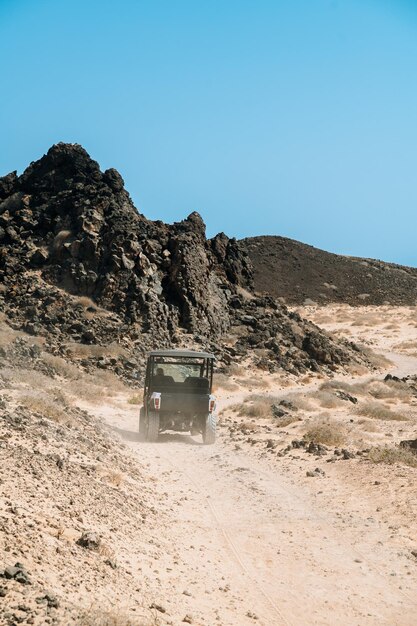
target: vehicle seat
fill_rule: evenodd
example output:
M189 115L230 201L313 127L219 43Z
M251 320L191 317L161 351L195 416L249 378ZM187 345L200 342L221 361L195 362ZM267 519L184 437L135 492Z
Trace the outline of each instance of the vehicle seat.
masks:
M175 384L174 378L172 376L160 375L155 375L152 380L152 389L155 389L157 392L159 388L173 387Z
M209 393L209 382L208 378L202 377L187 377L183 383L185 387L189 387L191 389L196 393L200 393L207 394Z

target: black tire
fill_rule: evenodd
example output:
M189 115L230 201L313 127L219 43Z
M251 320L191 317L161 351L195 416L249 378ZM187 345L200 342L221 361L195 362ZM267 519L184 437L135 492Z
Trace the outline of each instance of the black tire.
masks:
M142 442L146 439L147 431L146 418L145 411L144 407L141 407L139 417L139 438Z
M216 433L217 415L213 413L209 413L205 419L205 423L203 427L203 442L207 445L211 445L215 443L216 437Z
M160 423L159 414L157 411L149 411L148 416L147 439L150 442L155 442L158 440L159 432L159 421Z

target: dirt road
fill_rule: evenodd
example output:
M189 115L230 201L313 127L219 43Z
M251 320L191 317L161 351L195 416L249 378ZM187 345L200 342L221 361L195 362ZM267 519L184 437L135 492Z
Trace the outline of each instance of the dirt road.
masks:
M230 625L259 624L267 626L348 625L411 626L416 624L417 603L415 569L411 573L409 560L392 539L392 529L377 511L376 502L368 495L365 499L331 467L321 480L308 479L301 459L282 466L277 461L273 468L268 459L255 457L243 449L238 450L221 429L216 446L202 446L200 438L181 435L161 435L158 444L140 443L137 439L137 410L110 412L104 416L148 467L149 475L157 478L156 487L165 498L177 521L170 530L172 544L154 567L161 585L164 590L167 615L192 614L193 623Z

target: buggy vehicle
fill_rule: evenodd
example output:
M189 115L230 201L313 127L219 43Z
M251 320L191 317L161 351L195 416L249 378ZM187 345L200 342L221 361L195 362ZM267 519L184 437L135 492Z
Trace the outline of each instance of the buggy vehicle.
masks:
M157 350L149 353L146 370L143 400L143 406L140 411L139 426L139 432L142 438L148 441L156 441L160 432L171 430L182 432L189 432L193 435L201 433L205 444L214 444L216 436L216 399L212 392L214 363L215 359L214 355L204 352L177 350Z

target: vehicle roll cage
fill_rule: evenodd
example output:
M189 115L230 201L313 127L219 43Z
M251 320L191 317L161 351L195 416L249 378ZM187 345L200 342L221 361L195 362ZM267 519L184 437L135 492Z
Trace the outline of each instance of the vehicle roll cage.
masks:
M177 351L156 351L150 353L148 360L145 378L144 393L144 398L147 396L152 378L155 372L155 367L159 365L200 365L200 378L204 377L208 379L210 392L211 391L213 382L213 373L215 357L212 354L187 351L175 353Z

